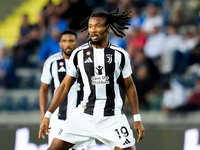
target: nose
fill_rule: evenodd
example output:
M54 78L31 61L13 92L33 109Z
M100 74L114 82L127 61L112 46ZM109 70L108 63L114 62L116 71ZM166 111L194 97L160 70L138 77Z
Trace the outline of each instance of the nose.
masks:
M69 42L67 41L65 41L65 45L68 46L69 44Z
M96 27L92 27L91 29L91 33L96 33Z

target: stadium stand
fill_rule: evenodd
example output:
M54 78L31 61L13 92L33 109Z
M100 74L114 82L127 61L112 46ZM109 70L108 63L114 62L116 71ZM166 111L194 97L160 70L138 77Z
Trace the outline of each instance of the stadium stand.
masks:
M30 23L36 23L38 20L38 15L42 8L48 1L49 0L30 0L26 1L24 0L20 0L23 1L20 7L16 8L13 8L14 9L12 14L8 15L4 21L1 21L0 26L0 37L4 38L6 42L6 46L9 47L13 46L17 39L19 34L19 29L21 21L21 16L25 13L29 15L29 19ZM8 1L10 2L6 1L6 3L0 2L5 5L0 5L3 6L7 5L6 6L10 8L10 4L14 6L13 7L16 6L16 2L14 0L10 0ZM59 2L59 0L52 0L55 4ZM18 0L17 2L19 2ZM7 4L9 3L9 5ZM12 6L11 9L12 10ZM2 16L1 18L3 18Z

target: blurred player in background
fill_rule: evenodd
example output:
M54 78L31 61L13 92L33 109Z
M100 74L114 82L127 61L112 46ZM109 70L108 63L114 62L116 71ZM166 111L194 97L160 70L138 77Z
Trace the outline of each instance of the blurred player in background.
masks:
M69 67L69 59L72 52L77 46L78 45L77 38L77 34L72 30L69 29L65 30L61 33L60 40L59 44L62 50L62 51L50 56L45 62L42 73L41 79L41 83L39 95L39 102L41 114L41 120L43 120L44 115L46 111L46 109L48 102L48 92L51 82L53 85L53 93L55 92L57 88L61 83L67 72L67 68ZM80 84L77 82L75 82L72 87L69 93L65 98L65 99L62 103L56 110L53 114L51 119L50 122L50 128L51 126L50 132L48 136L48 145L50 145L52 141L55 136L59 131L60 128L63 124L65 119L67 119L70 114L71 114L73 110L79 103L79 101L78 92L82 92L80 90Z

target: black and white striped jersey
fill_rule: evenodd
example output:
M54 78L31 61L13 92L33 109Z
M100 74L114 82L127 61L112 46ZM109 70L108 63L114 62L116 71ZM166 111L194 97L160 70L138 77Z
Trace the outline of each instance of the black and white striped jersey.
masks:
M51 56L45 61L43 69L41 78L41 82L45 83L50 85L53 81L54 93L64 78L67 72L67 67L69 67L69 61L68 59L64 59L62 55L62 51ZM80 84L77 82L75 82L64 101L63 102L56 110L53 115L57 115L59 120L60 119L65 120L69 114L71 114L74 109L76 108L80 101L79 100L78 95L78 91L80 91Z
M83 100L80 106L84 108L84 112L91 115L112 116L121 113L121 112L125 99L124 79L131 75L132 71L130 63L130 59L128 53L123 49L111 43L109 43L107 47L102 49L97 49L91 46L89 42L74 50L70 58L70 66L68 69L68 75L75 77L81 76L83 83Z

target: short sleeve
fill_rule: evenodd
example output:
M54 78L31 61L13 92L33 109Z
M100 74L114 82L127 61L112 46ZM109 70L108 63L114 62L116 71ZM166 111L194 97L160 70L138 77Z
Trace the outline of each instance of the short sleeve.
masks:
M124 54L123 52L125 60L124 61L124 67L122 71L123 78L126 78L132 74L132 67L131 67L129 54L125 51L124 50Z
M78 68L77 70L78 66L78 63L77 54L78 56L77 52L76 50L76 52L72 52L72 55L70 57L70 64L68 68L67 69L67 74L72 77L78 78Z
M41 82L48 84L50 84L52 80L52 76L50 71L51 61L50 61L47 59L44 64L42 73L41 78Z

